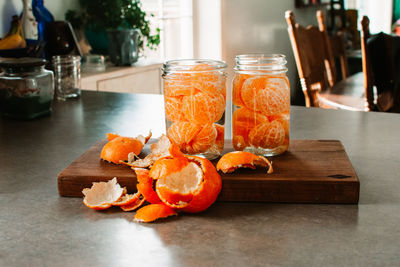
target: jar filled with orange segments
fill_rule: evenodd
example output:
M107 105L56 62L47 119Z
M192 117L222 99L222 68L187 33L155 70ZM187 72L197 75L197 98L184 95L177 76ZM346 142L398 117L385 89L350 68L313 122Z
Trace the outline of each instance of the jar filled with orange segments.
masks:
M235 73L232 85L233 110L232 119L232 137L235 150L246 151L265 156L272 156L280 154L286 151L289 145L290 98L290 85L286 75L287 69L285 56L276 54L269 55L263 54L236 55L236 62Z
M226 93L226 63L221 61L211 60L193 60L176 60L168 61L163 64L163 88L167 134L170 140L179 146L182 152L186 154L199 155L211 159L218 157L222 152L224 144L224 132Z

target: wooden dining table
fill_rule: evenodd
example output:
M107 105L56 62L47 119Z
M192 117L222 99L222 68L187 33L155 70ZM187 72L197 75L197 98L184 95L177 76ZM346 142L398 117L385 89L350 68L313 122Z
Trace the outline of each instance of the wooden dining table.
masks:
M132 136L145 133L151 128L154 138L165 132L165 127L162 95L129 94L84 91L79 99L53 102L52 115L29 121L22 121L0 118L0 266L398 266L400 262L400 114L321 109L291 106L290 139L333 140L341 141L357 174L361 185L358 205L249 202L216 202L207 210L198 214L184 214L149 224L133 222L134 212L124 212L118 209L95 211L84 206L81 198L60 197L57 188L57 175L85 151L109 132Z

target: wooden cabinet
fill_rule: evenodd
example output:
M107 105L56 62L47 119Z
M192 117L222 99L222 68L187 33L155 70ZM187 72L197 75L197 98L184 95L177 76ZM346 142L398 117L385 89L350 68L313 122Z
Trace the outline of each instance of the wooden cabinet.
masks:
M162 94L161 71L162 63L146 62L139 62L133 66L121 67L117 67L109 64L104 72L90 73L82 72L81 85L81 89L87 90L117 92L134 93Z

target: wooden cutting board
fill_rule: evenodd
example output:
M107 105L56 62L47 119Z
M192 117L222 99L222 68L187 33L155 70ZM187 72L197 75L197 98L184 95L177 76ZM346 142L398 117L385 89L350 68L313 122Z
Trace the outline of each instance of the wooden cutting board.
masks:
M340 141L336 140L291 140L289 150L284 154L270 158L273 163L274 173L266 175L266 170L262 168L253 169L239 169L229 175L221 173L222 183L222 190L218 198L219 201L246 201L300 203L343 203L354 204L358 203L360 184L356 173ZM83 188L91 187L92 182L103 181L116 177L121 186L126 186L129 192L136 192L136 175L128 166L116 165L100 160L100 151L107 140L102 140L92 146L58 175L58 188L60 196L77 197L83 197L81 192ZM231 141L226 141L224 153L233 150ZM148 144L144 147L143 154L149 153L150 148Z

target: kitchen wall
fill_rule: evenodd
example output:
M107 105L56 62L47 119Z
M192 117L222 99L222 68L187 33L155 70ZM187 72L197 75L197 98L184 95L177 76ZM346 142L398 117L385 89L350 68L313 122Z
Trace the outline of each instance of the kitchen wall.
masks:
M22 0L0 0L0 37L7 33L9 29L12 16L16 14L21 14L23 7ZM64 20L64 16L65 12L69 9L76 9L78 6L78 0L45 0L44 3L47 9L52 13L56 20Z
M235 64L235 55L246 53L277 53L287 55L288 77L291 83L292 104L304 104L304 99L299 84L296 66L287 30L287 26L284 14L286 10L292 10L296 16L296 21L303 25L318 24L315 16L317 8L309 7L296 9L294 5L295 0L284 0L280 1L272 0L222 0L222 59L226 61L230 68L230 78L232 74L232 68ZM324 6L318 7L324 10Z

